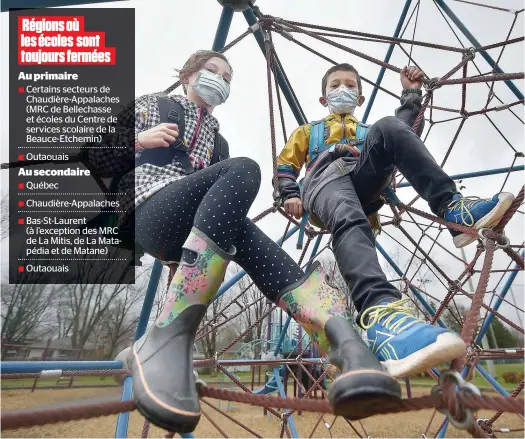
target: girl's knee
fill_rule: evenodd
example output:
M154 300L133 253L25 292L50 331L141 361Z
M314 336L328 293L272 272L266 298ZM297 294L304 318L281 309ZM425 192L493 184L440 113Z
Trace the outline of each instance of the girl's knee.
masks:
M254 181L257 185L260 184L261 178L261 171L260 167L258 163L252 159L247 157L239 157L231 159L231 170L244 175L249 178L250 181Z

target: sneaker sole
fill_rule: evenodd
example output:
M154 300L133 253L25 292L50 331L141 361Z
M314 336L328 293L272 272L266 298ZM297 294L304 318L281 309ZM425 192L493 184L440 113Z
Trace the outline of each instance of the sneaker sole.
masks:
M499 202L491 212L477 221L473 227L476 231L482 228L490 228L497 225L502 217L510 207L515 198L513 194L509 193L500 193L498 197L499 198ZM466 246L477 240L479 237L463 233L452 238L456 248L461 248Z
M465 355L466 351L466 346L464 342L458 335L451 333L441 333L437 338L435 342L401 360L387 360L381 362L385 369L389 373L394 377L399 378L421 373Z

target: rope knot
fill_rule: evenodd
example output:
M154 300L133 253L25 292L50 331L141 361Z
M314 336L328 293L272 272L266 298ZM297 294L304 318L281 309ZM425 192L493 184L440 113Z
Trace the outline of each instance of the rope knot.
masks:
M397 216L394 216L393 220L392 218L392 225L399 229L400 226L402 221L401 217Z
M468 59L471 60L475 59L476 54L477 50L475 47L469 47L463 57L464 59Z
M459 292L461 288L460 282L457 280L453 280L449 281L449 290L454 293Z
M494 431L490 422L489 419L481 419L481 418L477 420L477 422L480 427L488 436L492 438L495 437L494 432Z
M430 93L441 87L441 85L438 85L440 78L435 77L428 80L424 85L426 91Z

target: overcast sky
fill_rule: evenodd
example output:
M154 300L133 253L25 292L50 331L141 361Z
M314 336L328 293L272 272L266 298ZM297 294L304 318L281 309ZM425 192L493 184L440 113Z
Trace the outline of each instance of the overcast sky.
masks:
M162 91L176 80L173 68L180 68L193 51L211 47L221 10L220 4L213 0L191 1L169 0L138 0L92 5L96 8L134 7L136 11L136 95ZM234 70L230 99L214 113L221 123L221 132L229 140L231 156L249 156L261 165L263 177L260 192L250 212L252 217L272 205L272 162L265 58L251 35L227 53ZM404 0L337 1L333 0L288 0L284 1L256 0L263 13L292 20L386 35L393 34ZM511 166L515 153L484 116L475 116L467 121L444 168L450 174ZM326 116L326 109L319 104L321 77L332 65L277 35L274 39L277 51L308 119L316 120ZM483 45L503 41L507 36L515 15L448 0L448 4ZM416 40L459 47L459 43L432 1L422 1L415 36ZM413 46L413 57L430 77L438 77L446 73L461 60L460 54ZM374 81L381 67L305 36L298 36L299 40L336 61L352 63L362 75ZM435 125L425 143L438 162L442 160L458 127L460 120ZM524 139L523 123L507 111L492 113L490 117L517 151L523 152ZM505 175L464 180L464 194L488 197L501 190ZM408 247L412 247L398 230L388 225L378 242L393 254L399 248L399 263L404 268L411 255L396 243L386 232ZM507 46L499 63L505 72L523 72L524 62L523 43ZM393 115L398 103L396 99L379 91L368 122L372 123L384 116ZM459 109L461 105L461 86L446 86L435 93L434 105ZM489 90L485 84L474 84L467 87L467 110L474 111L483 108ZM464 267L444 251L434 248L431 254L445 272L454 280ZM383 59L387 44L343 39L337 40L373 57ZM276 240L284 230L287 222L278 213L260 221L261 229ZM513 244L522 244L524 239L524 215L517 214L506 229ZM227 41L232 40L248 28L242 13L235 13ZM402 92L398 74L387 71L382 85L397 94ZM523 184L523 172L516 172L509 177L504 189L516 194ZM522 0L476 0L481 3L514 9L523 8ZM517 99L503 82L494 86L495 93L507 104ZM431 282L427 286L428 292L442 299L447 291L437 279L429 274ZM390 61L395 66L402 67L407 64L407 58L400 49L396 48ZM523 274L519 273L515 283L516 298L523 310ZM289 109L285 104L286 131L288 136L298 125ZM459 256L447 231L439 239L440 244ZM523 36L524 18L521 12L510 38ZM510 259L499 250L493 268L506 268ZM416 194L410 189L399 189L398 194L402 201L409 202ZM297 239L295 235L284 248L297 259L299 252L295 250ZM475 62L483 73L489 72L490 67L478 53ZM434 110L433 119L438 122L457 115ZM280 122L277 117L277 151L281 149L284 143ZM6 161L7 137L5 127L2 131L2 161ZM516 321L516 313L511 307L503 306L504 314ZM404 223L417 241L420 235L416 226ZM414 31L414 19L405 32L405 38L411 38ZM2 37L6 36L7 14L2 14ZM5 66L2 70L2 94L6 96ZM515 106L514 111L523 120L523 106ZM427 250L432 246L432 240L424 239L421 245ZM363 92L368 98L373 88L365 83ZM495 287L500 277L492 276L489 290ZM414 206L429 211L426 203L420 200ZM468 259L474 254L475 244L466 249ZM496 59L501 49L490 50L491 56ZM478 74L473 65L469 64L469 75ZM355 113L359 119L363 114L366 104ZM523 81L515 81L516 86L523 92ZM5 98L1 104L5 116L7 103ZM465 46L472 45L458 32ZM429 269L424 268L416 278L422 277ZM390 208L384 208L381 213L390 215ZM523 158L518 158L515 165L523 165ZM466 305L471 304L469 299L459 299ZM404 45L405 50L410 51L410 45Z

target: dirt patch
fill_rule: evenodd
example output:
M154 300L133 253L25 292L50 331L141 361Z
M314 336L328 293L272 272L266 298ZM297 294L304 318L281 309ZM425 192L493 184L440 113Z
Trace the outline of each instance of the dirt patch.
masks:
M2 411L9 410L15 410L27 408L31 408L58 403L65 401L71 401L81 399L114 395L118 399L121 392L121 387L114 387L112 388L92 388L70 389L36 389L34 393L29 390L2 390L1 395L1 407Z
M352 423L353 428L342 418L336 418L332 415L324 415L319 423L320 414L304 413L300 416L296 414L292 417L300 437L309 437L314 429L313 437L376 437L391 437L420 438L425 431L434 411L429 409L420 411L391 415L384 415ZM22 437L35 438L39 437L48 438L78 437L109 438L114 437L117 415L97 418L2 432L2 436L6 438ZM32 393L21 391L2 391L2 410L9 410L32 407L78 399L108 396L112 392L118 396L116 389L59 389L55 390L43 390ZM272 415L264 416L262 408L239 404L231 405L227 411L227 403L222 402L220 407L238 421L244 424L263 437L280 437L280 420ZM230 437L253 437L253 435L203 403L202 410ZM196 437L222 437L223 435L203 416L199 425L194 433ZM137 412L132 412L130 418L128 437L140 437L145 419ZM517 415L505 414L497 421L496 426L514 429L523 429L523 421ZM437 413L426 436L434 436L443 418L441 414ZM469 437L467 433L449 427L446 437ZM151 426L149 438L161 438L166 433L157 427ZM508 434L497 433L497 437L523 437L523 432L519 431ZM430 389L413 388L413 396L427 395ZM487 411L479 411L478 417L490 417L495 412ZM209 400L216 407L219 401Z

